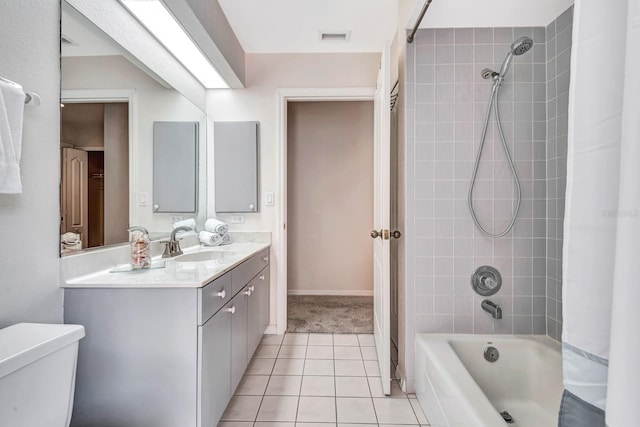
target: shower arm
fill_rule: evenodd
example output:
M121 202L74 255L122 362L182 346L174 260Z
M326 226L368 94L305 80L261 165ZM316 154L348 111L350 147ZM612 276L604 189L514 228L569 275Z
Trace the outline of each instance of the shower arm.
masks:
M432 1L433 0L426 0L426 1L413 28L410 34L407 38L407 43L412 43L414 40L415 35Z

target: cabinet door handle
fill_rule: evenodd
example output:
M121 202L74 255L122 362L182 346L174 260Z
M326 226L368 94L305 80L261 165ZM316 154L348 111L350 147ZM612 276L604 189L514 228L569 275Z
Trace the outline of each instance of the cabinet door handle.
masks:
M260 277L259 275L259 279L263 281L265 280L265 275L261 275Z
M252 284L249 288L250 291L253 292L255 291L255 286L253 285Z
M243 293L246 294L244 295L251 296L252 292L252 291L253 290L249 289Z
M228 308L225 310L233 315L236 311L236 307L234 306L230 307L232 308Z
M262 258L264 262L268 262L269 259L268 256L266 256Z
M222 289L224 290L217 292L217 296L221 298L221 299L225 299L226 297L226 290Z

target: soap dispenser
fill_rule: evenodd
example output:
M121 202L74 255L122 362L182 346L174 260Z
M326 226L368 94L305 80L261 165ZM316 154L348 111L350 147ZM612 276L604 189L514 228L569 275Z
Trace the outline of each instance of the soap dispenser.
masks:
M131 233L130 238L130 258L131 266L133 270L150 268L151 264L150 243L149 234L146 228L139 226L134 226L127 229Z

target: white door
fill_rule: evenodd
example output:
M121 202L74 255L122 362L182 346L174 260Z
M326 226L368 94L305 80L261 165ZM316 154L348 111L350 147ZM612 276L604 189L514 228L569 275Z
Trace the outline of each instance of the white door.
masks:
M62 179L62 200L61 205L62 209L61 222L62 220L61 234L68 232L79 234L82 242L82 247L86 247L88 240L88 170L88 153L84 151L68 148L63 148Z
M390 44L385 44L381 59L381 65L378 75L377 87L374 102L374 127L374 228L372 232L374 251L374 333L381 376L383 392L388 395L391 388L390 359L390 233L390 92Z

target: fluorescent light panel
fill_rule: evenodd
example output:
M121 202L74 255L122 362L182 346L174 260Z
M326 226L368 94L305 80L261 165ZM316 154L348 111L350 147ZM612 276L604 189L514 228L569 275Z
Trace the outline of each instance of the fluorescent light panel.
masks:
M121 0L122 4L185 66L206 88L229 88L229 86L180 25L160 0Z

